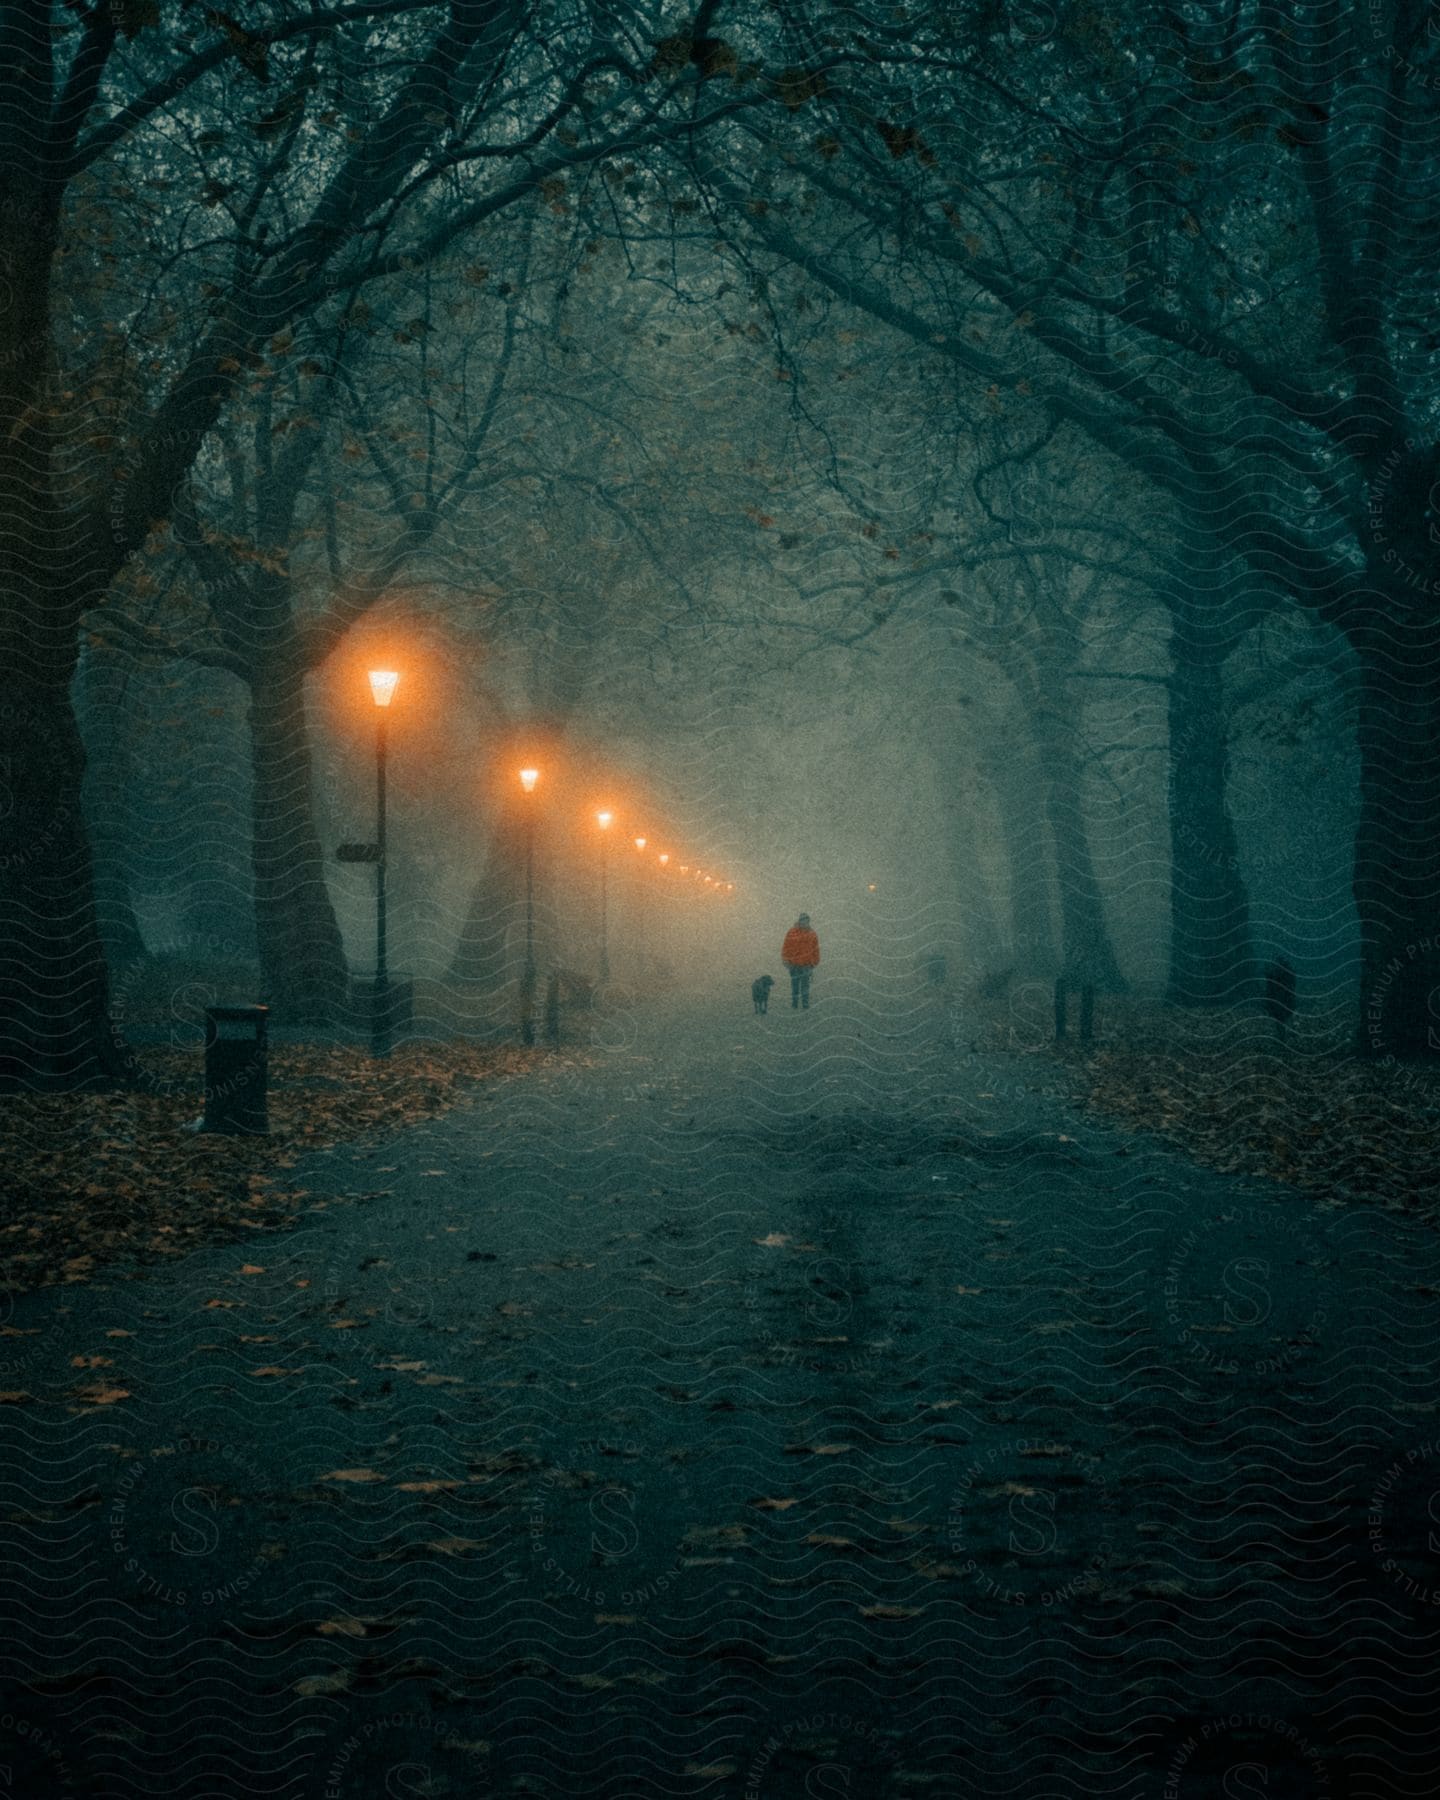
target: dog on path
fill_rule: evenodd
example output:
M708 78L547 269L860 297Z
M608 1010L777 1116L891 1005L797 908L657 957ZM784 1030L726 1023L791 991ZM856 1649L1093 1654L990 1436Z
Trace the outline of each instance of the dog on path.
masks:
M767 1012L770 989L774 986L774 979L767 974L755 979L752 983L751 993L755 1014L763 1014Z

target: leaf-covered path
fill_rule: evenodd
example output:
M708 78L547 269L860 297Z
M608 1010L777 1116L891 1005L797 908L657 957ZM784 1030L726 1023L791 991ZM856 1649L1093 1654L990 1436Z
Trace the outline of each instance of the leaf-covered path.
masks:
M1435 1234L1426 1225L1198 1170L1171 1149L1080 1117L1046 1089L1045 1058L973 1055L966 1023L929 1002L887 1013L833 981L810 1012L754 1018L732 995L676 1000L599 1020L593 1064L516 1075L377 1149L314 1156L296 1172L313 1195L367 1188L365 1202L312 1211L295 1230L200 1252L131 1280L49 1291L18 1302L1 1343L7 1690L0 1753L16 1793L194 1796L757 1795L1385 1795L1429 1790L1428 1729L1440 1616Z

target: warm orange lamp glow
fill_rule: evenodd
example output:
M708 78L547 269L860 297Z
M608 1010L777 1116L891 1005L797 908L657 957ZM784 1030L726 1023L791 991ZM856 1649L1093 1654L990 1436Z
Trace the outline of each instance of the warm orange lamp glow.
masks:
M539 778L539 770L532 768L519 770L519 777L523 790L527 794L533 793Z
M597 813L597 822L602 829L606 829L611 825L614 815L610 810L602 810Z
M384 708L389 706L399 679L398 671L370 670L368 676L375 704L379 707Z
M641 835L635 838L635 847L642 852L646 847L647 843L647 839Z
M658 857L659 863L663 866L667 865L670 859L670 853L660 853Z

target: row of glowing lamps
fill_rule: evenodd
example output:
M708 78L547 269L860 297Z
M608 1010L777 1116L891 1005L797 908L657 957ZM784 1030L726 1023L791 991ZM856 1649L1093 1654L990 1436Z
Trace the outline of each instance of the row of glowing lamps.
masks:
M375 705L382 708L389 707L399 680L399 672L391 670L370 670L369 679ZM693 871L694 878L700 885L728 894L734 894L735 883L720 879L697 867ZM540 779L540 769L530 767L517 771L523 792L528 795L534 794ZM602 833L608 833L615 822L616 815L613 808L604 807L595 812L595 822ZM654 856L658 866L668 874L673 858L669 851L657 851ZM633 841L636 851L643 855L650 846L646 835L637 835ZM692 864L682 863L676 865L681 876L692 876Z

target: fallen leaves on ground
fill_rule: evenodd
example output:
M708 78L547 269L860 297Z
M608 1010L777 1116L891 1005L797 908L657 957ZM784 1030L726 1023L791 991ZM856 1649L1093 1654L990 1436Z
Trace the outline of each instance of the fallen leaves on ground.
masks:
M1440 1202L1440 1071L1423 1066L1360 1061L1337 1046L1301 1036L1282 1046L1258 1013L1236 1008L1199 1016L1132 1002L1116 1022L1117 1038L1086 1051L1068 1045L1057 1051L1077 1078L1076 1096L1092 1109L1175 1141L1199 1162L1225 1172L1268 1176L1329 1200L1433 1211Z
M292 1691L305 1699L339 1694L349 1690L353 1673L346 1668L331 1673L302 1678L294 1683Z
M521 1073L535 1064L538 1053L511 1048L462 1044L403 1047L380 1063L355 1046L281 1043L270 1048L269 1136L252 1138L189 1131L203 1104L203 1056L199 1050L141 1050L143 1091L19 1096L8 1100L5 1198L0 1210L0 1289L15 1292L87 1279L100 1264L175 1254L287 1223L311 1200L309 1192L287 1173L304 1155L343 1143L362 1143L443 1114L478 1082ZM243 1272L263 1273L257 1262Z
M91 1406L109 1406L131 1397L131 1391L123 1387L99 1383L77 1386L73 1391L76 1397Z

